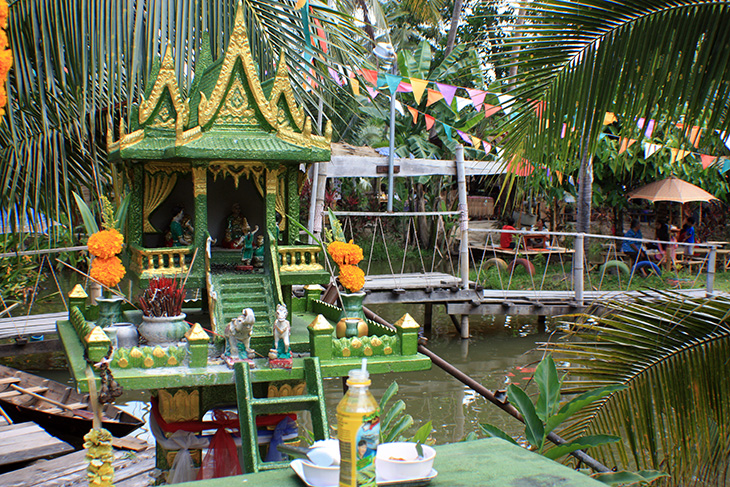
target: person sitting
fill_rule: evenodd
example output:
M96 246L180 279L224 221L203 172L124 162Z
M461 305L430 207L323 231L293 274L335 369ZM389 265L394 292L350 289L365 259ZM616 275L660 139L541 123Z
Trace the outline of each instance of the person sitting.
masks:
M234 249L241 249L243 241L242 239L250 230L250 228L246 218L242 215L240 204L234 203L232 207L231 214L228 216L225 234L221 245L225 248Z
M690 216L687 221L679 235L679 242L683 242L688 244L692 244L696 242L696 238L694 226L695 222L694 217ZM685 245L685 254L691 256L693 252L694 245Z
M640 260L644 260L645 256L642 247L641 239L643 238L640 228L640 224L637 219L632 220L630 229L625 233L624 237L635 240L624 240L622 244L622 251L630 256L633 265Z
M172 212L173 216L169 226L169 228L165 235L165 246L169 247L178 246L187 246L191 244L191 241L186 240L185 231L182 223L185 216L184 208L180 206L175 206Z
M547 240L550 238L547 236L538 236L536 235L531 237L528 241L529 247L541 249L547 247ZM540 233L548 231L545 225L543 220L538 218L535 224L531 227L531 231Z
M502 232L500 238L500 247L507 249L515 249L515 244L513 241L513 234L509 232ZM502 230L517 230L514 226L514 220L512 217L508 217L505 224L502 228Z

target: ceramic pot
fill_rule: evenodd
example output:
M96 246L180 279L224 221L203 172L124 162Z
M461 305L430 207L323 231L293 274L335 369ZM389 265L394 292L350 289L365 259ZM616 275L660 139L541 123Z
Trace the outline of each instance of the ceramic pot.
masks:
M105 328L115 323L122 321L122 315L121 306L124 300L124 299L118 296L114 296L109 298L103 298L101 297L97 298L97 302L99 315L96 324L101 327Z
M338 338L356 336L364 336L368 334L368 326L365 320L365 315L363 309L363 300L365 296L364 292L356 293L340 293L343 306L339 321L336 326L336 335ZM350 330L355 326L354 323L356 321L357 335L352 335L347 333L348 326L347 321L351 321Z
M139 334L135 325L131 323L116 323L104 330L115 345L115 348L132 348L138 346L138 342ZM114 336L109 333L111 331Z
M184 320L186 316L183 312L181 315L170 317L166 316L160 317L153 317L143 316L142 322L138 327L140 335L146 339L149 346L169 346L177 344L183 337L190 327Z

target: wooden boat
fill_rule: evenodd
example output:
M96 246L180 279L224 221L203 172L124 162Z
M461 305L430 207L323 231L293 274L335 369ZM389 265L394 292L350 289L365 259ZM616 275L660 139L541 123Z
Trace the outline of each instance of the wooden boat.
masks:
M0 365L0 405L14 422L35 422L51 434L78 447L83 443L83 437L92 427L93 414L88 399L88 394L80 394L72 387L22 371ZM144 424L142 420L112 405L103 405L102 425L116 437L125 436Z

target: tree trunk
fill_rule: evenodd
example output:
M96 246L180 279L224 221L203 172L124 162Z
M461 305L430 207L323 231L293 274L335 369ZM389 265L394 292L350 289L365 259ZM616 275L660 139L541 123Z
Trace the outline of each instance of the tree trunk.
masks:
M447 39L447 42L445 52L445 57L448 57L452 51L454 47L456 38L456 34L458 29L458 24L463 4L463 0L455 0L453 9L452 14L451 23Z

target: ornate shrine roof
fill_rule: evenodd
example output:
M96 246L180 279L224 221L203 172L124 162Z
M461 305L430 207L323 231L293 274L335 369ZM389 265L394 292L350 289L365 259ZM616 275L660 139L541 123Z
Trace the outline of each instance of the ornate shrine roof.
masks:
M277 161L313 162L330 160L331 122L327 122L324 137L312 134L312 121L296 103L283 54L274 78L261 84L249 45L242 8L239 3L230 40L224 55L214 62L211 57L208 43L204 40L194 82L187 99L182 92L177 80L172 52L169 46L161 62L150 77L154 80L139 105L132 107L130 130L127 134L122 123L119 138L114 140L113 129L109 128L107 135L109 158L113 160L150 160L179 159Z

